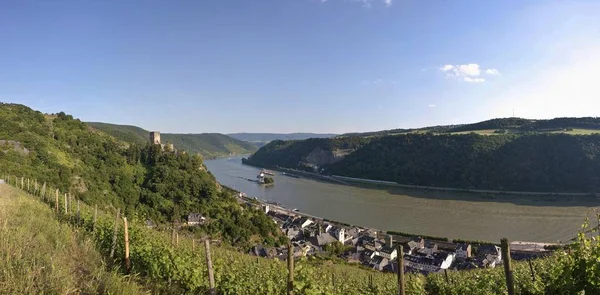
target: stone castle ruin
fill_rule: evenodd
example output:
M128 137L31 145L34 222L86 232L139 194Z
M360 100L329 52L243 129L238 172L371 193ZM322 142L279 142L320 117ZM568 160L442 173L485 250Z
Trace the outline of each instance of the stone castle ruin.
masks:
M160 132L156 131L154 131L149 133L150 138L150 142L153 144L161 144Z
M149 133L149 138L151 143L153 144L160 145L163 150L171 151L175 151L174 146L175 145L171 143L163 144L161 143L160 132L156 131L153 131Z

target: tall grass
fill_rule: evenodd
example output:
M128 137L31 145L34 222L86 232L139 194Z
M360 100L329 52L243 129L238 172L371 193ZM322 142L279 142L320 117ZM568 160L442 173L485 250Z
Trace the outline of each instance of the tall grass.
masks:
M107 271L101 256L95 249L94 243L83 234L72 228L68 225L57 221L52 211L42 203L7 185L0 185L0 294L144 294L148 293L131 278L124 277L115 271Z

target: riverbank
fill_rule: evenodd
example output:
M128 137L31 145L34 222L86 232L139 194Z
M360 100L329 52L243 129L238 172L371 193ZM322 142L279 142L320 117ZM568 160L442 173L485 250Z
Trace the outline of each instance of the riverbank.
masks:
M368 184L373 185L394 187L419 190L440 191L466 193L468 193L502 195L525 196L552 196L575 197L600 197L600 193L570 192L540 192L518 191L489 190L477 189L455 188L401 184L396 182L370 179L349 177L337 175L325 175L317 173L281 167L269 168L271 169L298 174L304 177L340 184L356 186L359 184ZM253 165L246 163L242 164L260 168L260 166Z
M470 193L486 194L505 195L532 196L559 196L582 197L599 197L600 193L588 193L566 192L536 192L514 191L488 190L472 189L452 188L444 187L424 186L400 184L396 182L375 180L370 179L356 178L335 175L331 175L331 178L345 181L350 184L354 182L356 183L371 184L404 188L409 189L434 190L435 191L461 192Z

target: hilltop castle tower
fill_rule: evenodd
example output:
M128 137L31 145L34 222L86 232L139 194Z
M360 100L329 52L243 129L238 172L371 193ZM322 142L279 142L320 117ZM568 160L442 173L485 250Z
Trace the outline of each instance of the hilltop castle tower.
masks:
M160 133L161 132L155 131L149 133L150 141L153 144L161 144Z

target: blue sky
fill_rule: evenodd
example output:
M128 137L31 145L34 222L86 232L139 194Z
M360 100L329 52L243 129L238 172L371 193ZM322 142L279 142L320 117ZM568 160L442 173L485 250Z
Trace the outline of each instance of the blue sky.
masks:
M21 103L44 112L64 111L84 120L136 125L147 129L187 133L212 132L332 132L337 133L472 122L491 118L512 116L513 108L518 117L547 118L562 116L600 116L600 84L597 79L600 66L600 1L539 1L295 0L240 0L146 1L7 1L0 3L0 101Z

